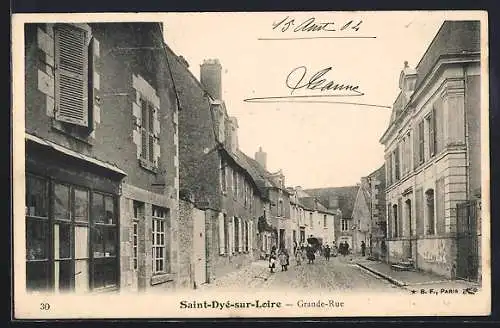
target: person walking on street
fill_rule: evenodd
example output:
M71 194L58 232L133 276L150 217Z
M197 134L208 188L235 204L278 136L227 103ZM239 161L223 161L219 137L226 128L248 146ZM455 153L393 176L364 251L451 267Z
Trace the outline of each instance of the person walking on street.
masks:
M349 244L346 242L344 242L345 246L344 245L345 251L345 255L349 255Z
M361 249L362 255L364 258L366 250L366 245L364 241L362 241L361 244Z
M271 252L269 258L269 264L270 272L273 273L276 265L276 248L274 245L271 250Z
M325 258L328 262L330 258L330 253L331 251L329 245L326 245L324 252L325 252Z
M281 248L279 252L278 258L282 269L282 271L287 271L288 261L288 256L286 250L283 248Z
M311 245L308 245L307 249L306 250L308 260L308 264L313 264L314 262L315 257L314 250Z

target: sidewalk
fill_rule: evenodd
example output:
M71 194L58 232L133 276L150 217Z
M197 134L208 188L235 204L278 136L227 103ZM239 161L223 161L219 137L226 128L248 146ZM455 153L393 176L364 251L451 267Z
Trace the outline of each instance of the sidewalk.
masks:
M394 271L389 264L378 261L373 261L362 258L356 258L352 260L360 267L382 278L387 280L396 285L408 289L422 288L445 289L457 289L474 288L479 289L479 284L462 280L452 280L444 278L435 274L419 271Z

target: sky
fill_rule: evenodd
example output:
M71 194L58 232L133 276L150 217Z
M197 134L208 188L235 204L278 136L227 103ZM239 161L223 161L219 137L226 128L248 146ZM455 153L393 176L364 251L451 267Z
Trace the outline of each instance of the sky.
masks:
M445 19L444 12L283 12L269 13L168 13L163 19L166 42L174 52L187 60L194 75L199 78L200 65L204 59L218 58L222 66L222 95L229 115L237 117L239 126L238 135L240 149L252 158L260 146L267 154L267 169L272 172L281 169L286 177L286 185L313 188L353 185L382 165L384 161L384 147L378 142L388 125L392 105L399 91L399 76L406 60L411 68L416 66ZM330 81L345 85L358 86L356 97L323 98L359 104L318 103L290 102L248 102L244 99L257 97L298 96L346 94L335 90L290 89L286 84L293 86L300 82L303 86L316 72L332 67L321 77L327 80L319 87ZM334 22L325 27L337 31L293 31L302 23L313 19L315 23ZM285 20L274 30L273 25ZM342 32L338 30L352 21ZM284 26L293 19L293 25ZM379 106L364 106L359 103ZM310 100L319 98L300 98Z

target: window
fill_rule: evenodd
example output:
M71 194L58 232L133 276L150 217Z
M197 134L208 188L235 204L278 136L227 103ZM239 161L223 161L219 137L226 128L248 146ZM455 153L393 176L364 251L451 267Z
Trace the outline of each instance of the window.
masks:
M313 214L311 211L309 214L309 221L311 222L309 222L311 227L313 227Z
M424 162L424 123L422 120L418 125L418 163L420 164Z
M397 148L393 151L394 161L394 167L395 177L395 181L398 181L400 178L400 160L399 147L395 147Z
M341 222L341 231L348 231L348 220L346 219L342 219Z
M26 281L28 290L44 290L48 289L50 285L49 251L49 227L48 204L48 182L44 179L29 175L26 178Z
M116 286L119 273L117 265L117 228L115 210L115 200L113 196L99 193L80 187L53 181L28 174L26 178L26 268L27 272L26 281L28 290L52 289L56 291L72 290L78 292L85 292L99 287Z
M85 127L89 127L89 91L88 87L89 67L89 52L88 41L90 36L89 32L79 27L68 24L57 24L54 28L54 38L55 50L54 54L55 78L55 119L59 121Z
M430 114L426 119L429 130L429 137L428 141L429 145L429 153L430 157L434 156L436 151L436 130L435 115L435 111L433 108Z
M239 196L238 195L238 176L236 171L234 169L232 173L233 177L233 192L235 197Z
M392 176L392 171L393 173L392 166L392 153L390 153L388 157L387 172L387 177L388 185L391 185L393 181Z
M427 228L427 234L429 235L433 235L435 234L435 230L434 209L434 190L430 189L426 191L426 206Z
M223 256L226 252L226 233L225 218L225 214L220 213L218 216L218 225L219 239L218 237L219 245L219 254Z
M92 202L93 223L92 246L94 261L93 280L94 288L107 287L116 285L118 276L116 271L117 267L117 248L118 238L116 221L115 200L111 195L100 193L93 193Z
M166 218L166 210L162 208L156 206L152 206L152 252L153 270L153 274L158 274L166 272L166 242L165 238L166 224L165 220Z
M246 208L248 201L248 186L245 180L244 187L244 205Z
M229 253L229 235L228 222L227 215L225 214L223 215L224 225L224 253Z
M234 220L234 252L238 252L240 247L239 243L240 237L239 231L240 229L239 227L240 223L239 219L235 217Z
M283 200L281 198L278 202L278 215L276 215L280 217L284 216Z
M323 225L326 229L327 225L327 215L324 215L323 218Z
M417 235L422 236L424 233L424 207L423 190L424 189L420 188L416 190L415 198L416 216L415 220L416 218Z
M249 231L248 222L245 221L244 227L245 243L245 251L248 252L249 248Z
M141 95L140 101L142 122L141 127L141 159L146 161L156 166L156 161L154 151L154 143L155 139L154 130L154 125L155 109L152 103L146 99Z
M394 237L398 237L399 235L399 224L398 205L394 204L392 207L393 228L393 231L392 236Z
M223 192L226 192L227 190L226 172L226 166L223 160L221 158L221 187Z
M132 224L133 228L133 235L132 233L133 239L132 245L133 251L133 270L137 270L138 268L138 225L140 220L145 218L144 217L144 203L143 203L135 201L133 203L133 220Z

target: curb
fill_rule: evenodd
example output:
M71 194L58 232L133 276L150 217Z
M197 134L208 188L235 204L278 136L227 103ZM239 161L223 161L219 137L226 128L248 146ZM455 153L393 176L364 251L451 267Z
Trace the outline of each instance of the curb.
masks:
M382 273L369 267L359 263L356 263L356 265L386 280L399 287L405 287L409 284L406 283L393 278L388 275Z

